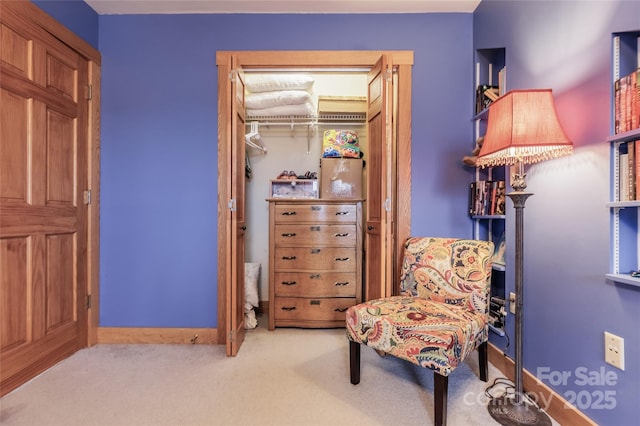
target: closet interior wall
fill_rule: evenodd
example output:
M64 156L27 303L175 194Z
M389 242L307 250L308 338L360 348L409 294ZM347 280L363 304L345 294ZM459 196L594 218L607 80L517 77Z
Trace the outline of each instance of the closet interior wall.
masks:
M247 156L251 170L251 177L246 180L246 213L247 228L245 244L245 261L261 265L258 288L261 307L265 307L269 297L269 204L266 199L270 197L271 180L277 178L283 170L292 171L303 176L307 171L316 173L320 177L320 160L323 152L322 141L324 131L331 129L353 130L358 133L360 146L366 165L367 149L366 120L354 123L326 122L318 122L311 126L301 123L290 125L285 122L275 124L270 120L265 123L258 123L258 129L266 152L247 146ZM350 97L367 97L367 71L323 71L279 70L279 72L288 72L310 75L314 80L313 87L310 91L314 104L317 108L319 96ZM363 194L366 194L366 166L363 177ZM250 132L251 118L247 117L247 132ZM246 75L250 73L258 74L265 71L245 71ZM363 209L367 208L364 202Z

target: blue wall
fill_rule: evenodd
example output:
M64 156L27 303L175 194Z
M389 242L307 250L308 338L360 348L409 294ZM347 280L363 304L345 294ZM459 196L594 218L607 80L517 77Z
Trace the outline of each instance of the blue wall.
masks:
M505 48L509 88L553 88L560 121L575 145L575 155L528 168L528 188L535 193L525 208L525 368L533 373L571 373L565 384L537 375L569 401L574 391L583 412L602 425L634 425L640 417L639 322L640 290L604 281L609 265L609 214L604 205L609 198L609 145L603 141L610 131L610 33L640 28L640 2L620 1L541 2L483 1L474 15L336 15L100 16L99 47L103 55L101 265L101 326L215 327L217 311L216 207L217 151L217 97L215 55L216 50L354 49L406 49L415 51L413 115L413 234L470 236L471 224L466 215L468 172L459 161L472 147L473 48ZM624 372L604 364L603 333L606 329L625 338L626 368ZM75 17L93 22L86 28L80 28L72 12L58 15L65 2L35 2L60 4L46 10L92 44L97 28L93 16L80 7ZM580 368L589 373L614 372L617 380L615 385L582 384L575 375ZM603 391L613 392L615 409L599 408L593 403ZM508 200L508 245L513 247L513 213ZM336 30L319 33L308 28L350 28L346 36ZM506 342L492 335L493 343L503 348ZM513 337L513 317L508 318L508 329ZM513 270L509 270L507 282L513 283ZM507 262L513 264L513 253L509 250ZM513 346L505 349L513 357Z
M609 199L609 144L604 141L610 130L611 86L611 32L640 29L640 2L618 1L607 2L489 1L484 0L474 14L474 49L502 47L506 49L507 89L553 88L559 118L575 147L574 155L529 167L527 178L528 189L535 194L527 203L525 210L524 327L524 366L530 373L568 372L572 374L564 383L537 375L569 401L576 391L580 398L576 402L589 417L604 425L635 425L640 417L640 369L637 362L640 357L640 338L639 323L640 289L611 283L603 278L609 267L609 210L603 206ZM622 371L604 363L603 331L609 331L625 338L626 371ZM581 385L579 367L600 377L599 369L604 368L618 378L615 386ZM614 410L598 407L597 400L605 391L612 392L616 405ZM508 200L510 232L506 247L513 247L513 204ZM513 291L513 267L507 277L508 291ZM513 250L508 250L507 264L514 264ZM509 328L513 337L513 317L509 317ZM506 343L493 337L492 341L501 347ZM506 351L513 357L513 345Z
M412 50L416 53L413 74L413 143L415 192L413 209L415 232L442 235L470 236L471 227L466 212L469 172L461 166L460 158L470 150L472 94L472 16L468 14L433 15L192 15L100 16L100 48L102 55L102 96L101 326L176 327L216 327L217 319L217 87L216 50Z

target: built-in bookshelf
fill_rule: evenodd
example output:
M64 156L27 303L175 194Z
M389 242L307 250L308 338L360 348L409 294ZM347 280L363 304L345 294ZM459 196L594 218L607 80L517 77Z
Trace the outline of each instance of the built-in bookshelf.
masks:
M506 167L490 168L480 168L476 167L473 179L469 186L469 214L473 223L473 234L475 239L488 240L494 242L496 249L494 257L491 290L490 330L501 336L505 335L504 325L506 320L505 274L507 266L504 261L506 208L505 203ZM475 53L475 108L473 118L474 148L479 140L486 132L489 105L506 92L506 60L504 48L491 48L489 49L477 49Z
M612 34L612 49L611 134L606 140L610 144L611 160L611 201L607 204L611 212L611 243L610 270L606 277L612 281L640 287L640 278L631 274L640 268L640 241L639 237L640 223L640 53L640 28L639 30L616 33Z

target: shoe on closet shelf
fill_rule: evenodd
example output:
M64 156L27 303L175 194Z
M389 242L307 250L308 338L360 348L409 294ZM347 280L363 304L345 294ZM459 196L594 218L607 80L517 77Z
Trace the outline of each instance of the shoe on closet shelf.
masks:
M289 179L289 176L290 172L286 170L283 170L277 177L276 179L282 180L283 179Z

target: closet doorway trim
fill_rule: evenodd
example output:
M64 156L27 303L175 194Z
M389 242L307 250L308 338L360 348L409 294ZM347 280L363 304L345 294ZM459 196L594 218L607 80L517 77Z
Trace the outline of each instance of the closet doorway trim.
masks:
M231 131L230 111L221 99L226 99L232 72L232 60L236 60L244 69L261 68L280 68L284 69L299 68L372 68L382 55L387 55L396 70L397 76L397 122L393 124L397 139L395 169L396 191L395 207L394 241L389 243L393 247L395 268L398 275L402 242L410 235L411 203L411 99L413 51L218 51L216 55L216 64L218 68L218 237L218 344L227 344L227 301L231 296L228 291L229 272L227 268L231 263L229 246L231 237L227 229L228 216L230 212L226 206L230 198L227 182L231 174L229 158Z

